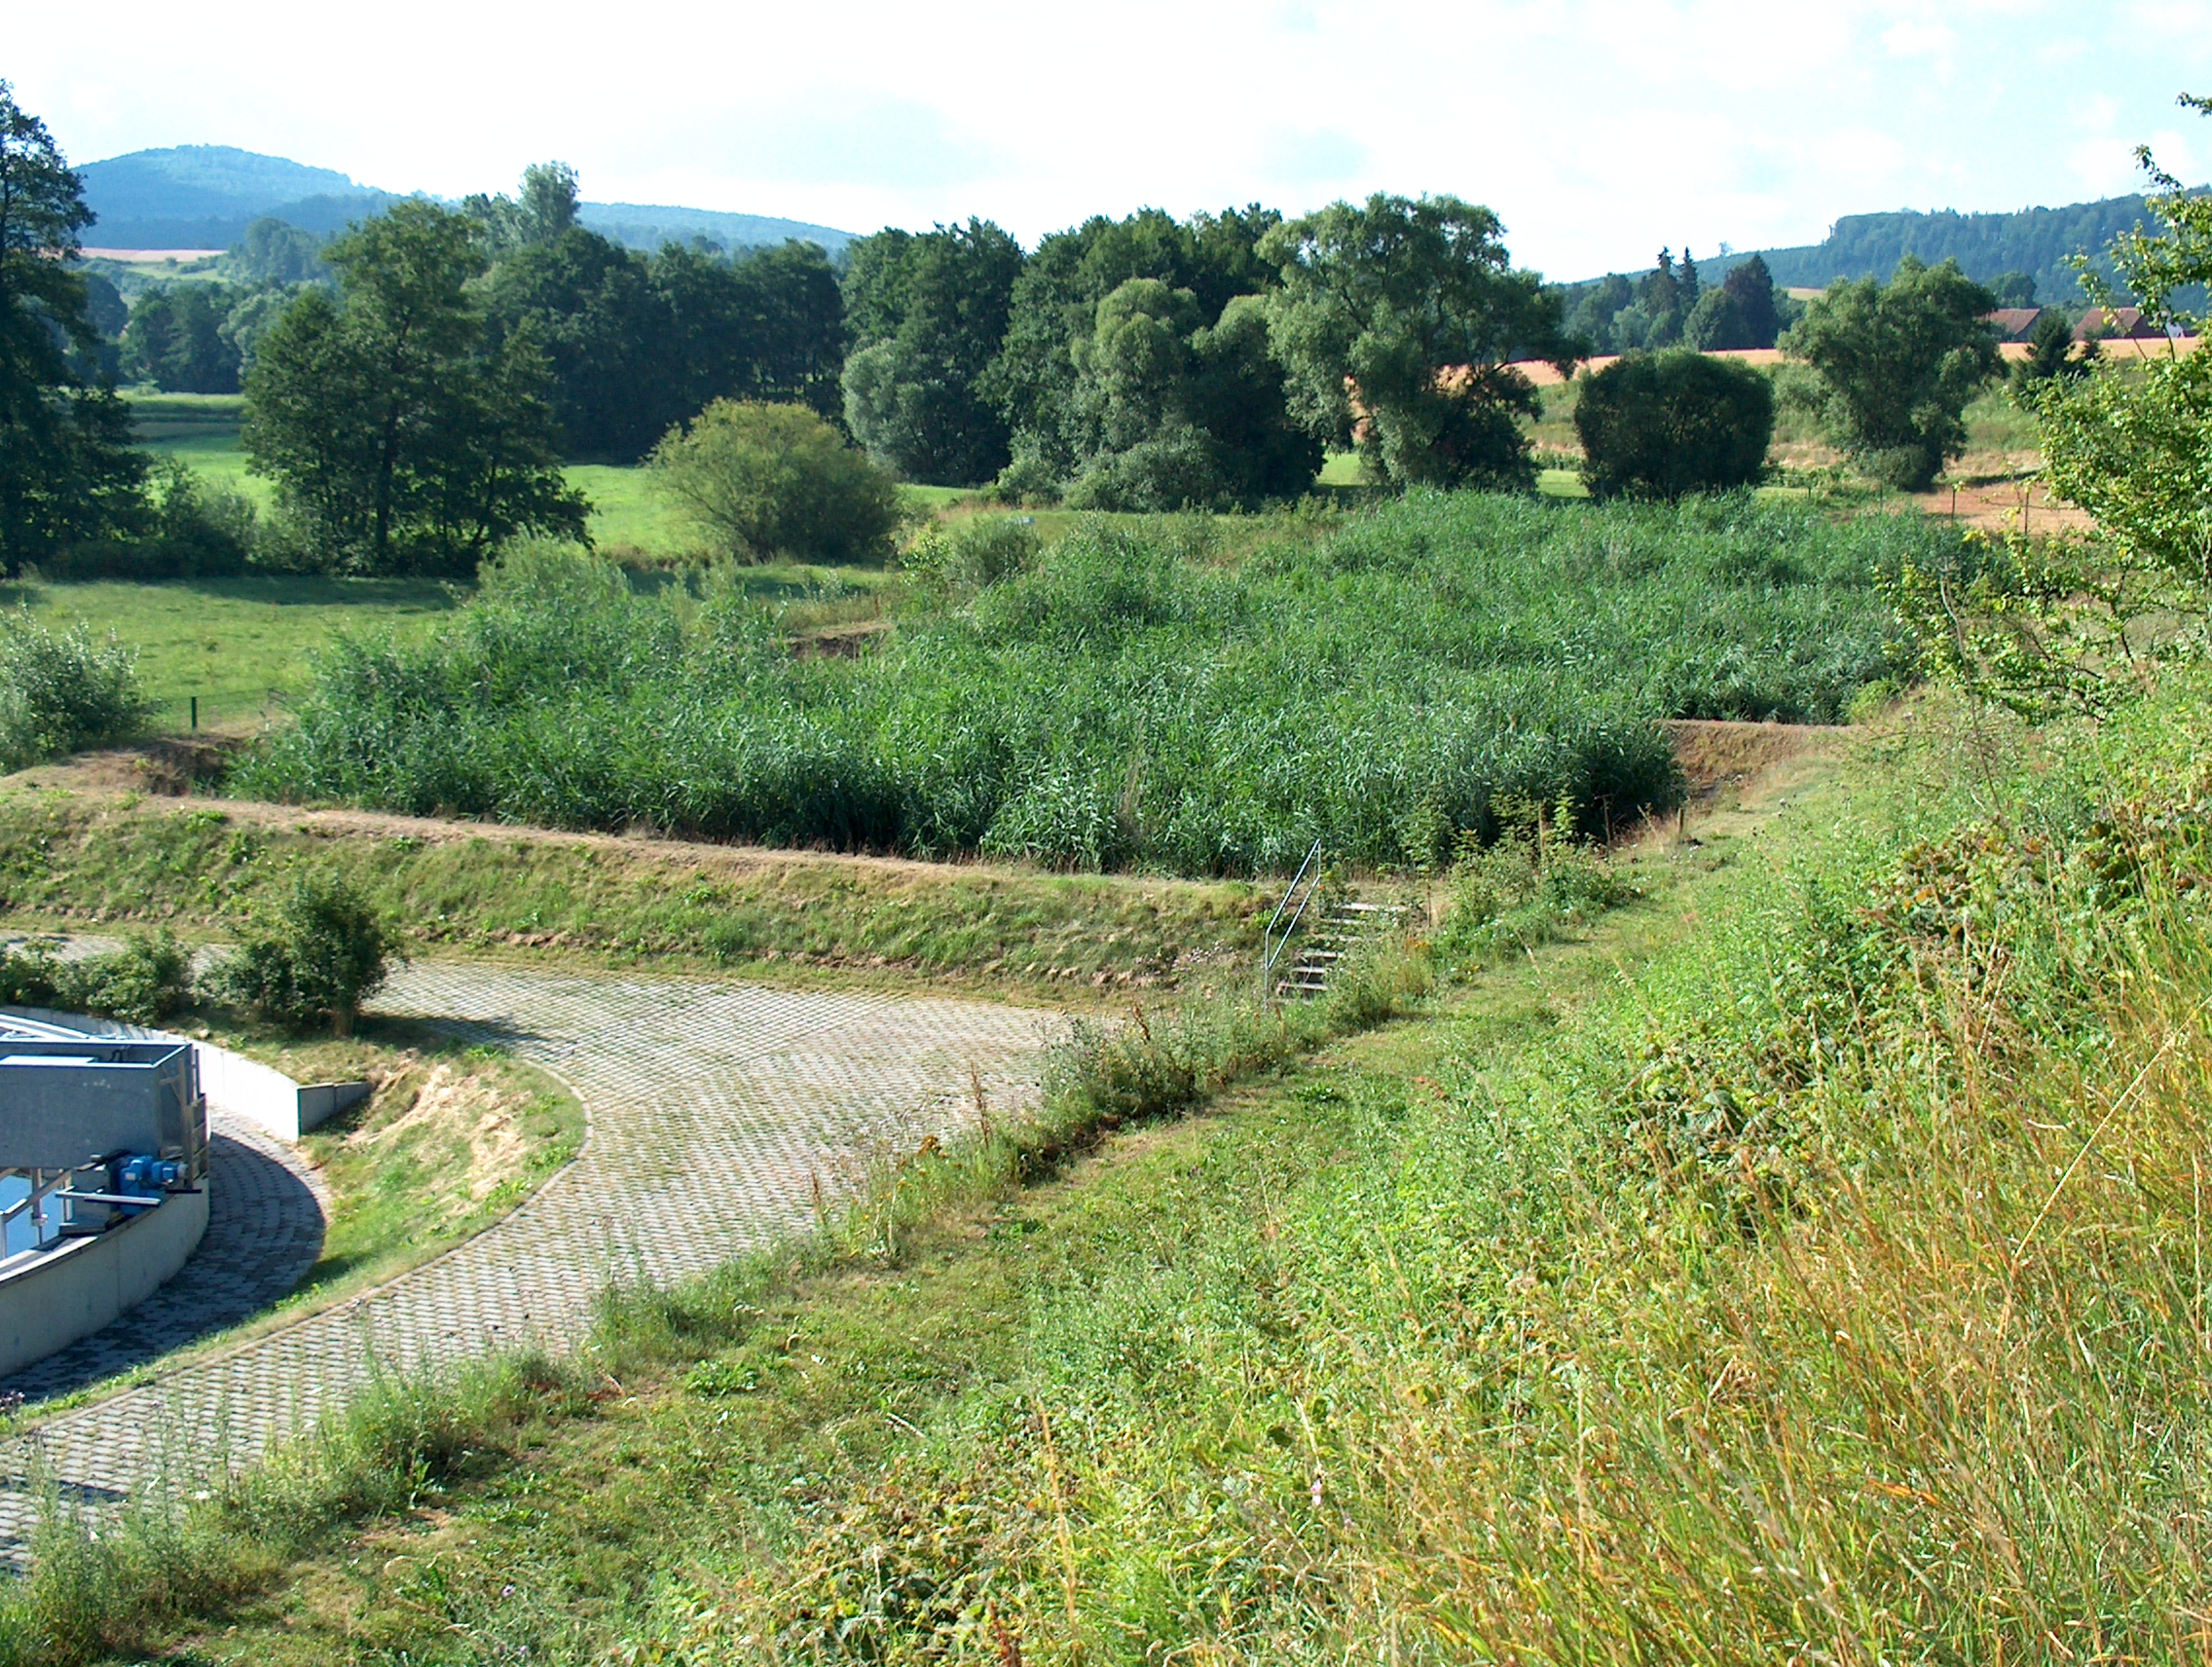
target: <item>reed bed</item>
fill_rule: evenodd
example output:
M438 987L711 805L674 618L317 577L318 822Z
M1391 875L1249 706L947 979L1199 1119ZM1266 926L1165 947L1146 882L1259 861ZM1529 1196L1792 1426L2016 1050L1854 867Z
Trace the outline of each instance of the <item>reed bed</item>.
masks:
M1240 876L1293 868L1317 836L1338 860L1365 867L1441 865L1465 832L1486 839L1540 804L1591 834L1675 803L1679 786L1658 719L1685 717L1835 721L1862 686L1898 674L1873 578L1886 563L1937 560L1942 532L1911 518L1844 523L1747 500L1672 506L1581 505L1465 495L1412 498L1318 539L1277 541L1230 562L1198 522L1088 523L981 592L914 602L868 652L796 656L783 616L715 578L642 593L610 566L553 550L511 553L469 606L423 638L348 638L324 656L297 718L237 772L241 793L570 828L646 827L690 836L838 850L1024 857L1051 867Z

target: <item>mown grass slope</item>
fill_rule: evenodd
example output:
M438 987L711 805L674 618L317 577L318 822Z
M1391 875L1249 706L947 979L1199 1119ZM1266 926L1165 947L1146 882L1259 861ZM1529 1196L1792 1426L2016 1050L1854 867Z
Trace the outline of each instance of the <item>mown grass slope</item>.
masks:
M34 790L0 793L0 910L18 921L68 927L167 926L187 936L226 938L305 868L345 877L387 912L417 952L547 954L772 976L912 984L917 978L968 989L1095 1000L1112 991L1245 976L1269 900L1248 884L1057 874L1008 865L931 866L623 839L565 837L458 824L303 814L271 806Z

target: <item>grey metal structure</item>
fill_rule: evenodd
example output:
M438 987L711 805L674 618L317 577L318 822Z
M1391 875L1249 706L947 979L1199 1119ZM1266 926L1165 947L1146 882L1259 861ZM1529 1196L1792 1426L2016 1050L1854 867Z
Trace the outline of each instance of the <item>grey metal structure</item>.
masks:
M0 1039L0 1169L87 1169L123 1152L182 1163L197 1177L208 1148L208 1112L199 1096L199 1072L189 1041L114 1041L86 1037L69 1041Z
M26 1219L32 1252L63 1238L95 1234L158 1203L166 1191L198 1186L207 1171L207 1128L194 1047L185 1041L106 1039L11 1017L0 1020L0 1263L8 1260L10 1225Z
M203 1169L206 1135L194 1051L189 1043L113 1041L87 1037L81 1040L0 1040L0 1168L80 1168L101 1164L120 1153L182 1162L195 1175Z

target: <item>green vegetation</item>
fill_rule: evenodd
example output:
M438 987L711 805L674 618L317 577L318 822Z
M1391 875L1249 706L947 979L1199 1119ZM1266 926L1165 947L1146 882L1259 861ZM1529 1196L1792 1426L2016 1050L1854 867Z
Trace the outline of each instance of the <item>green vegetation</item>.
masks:
M135 736L145 727L152 710L138 679L135 653L111 633L103 641L95 639L85 624L55 632L23 611L0 621L0 765L14 769L35 761Z
M2205 1351L2190 1271L2210 978L2196 898L2212 853L2182 808L2202 793L2204 689L2191 683L2120 724L2033 738L1936 702L1862 744L1845 775L1759 832L1636 862L1636 902L1435 990L1419 947L1382 963L1334 1013L1291 1012L1287 1044L1230 1008L1145 1018L1070 1055L1040 1125L899 1162L836 1232L673 1293L629 1293L579 1360L382 1397L217 1500L85 1539L55 1536L18 1603L42 1661L86 1648L195 1647L201 1625L275 1663L369 1650L417 1658L807 1659L1143 1662L1179 1648L1272 1663L1355 1656L1772 1660L1807 1631L1865 1655L2028 1658L2054 1632L2096 1653L2188 1660L2194 1638L2175 1624L2207 1574L2187 1502L2200 1493ZM367 1439L415 1479L407 1498L368 1487L355 1458ZM1491 914L1490 875L1469 866L1446 886L1447 913ZM1410 1019L1296 1062L1315 1043L1410 1010ZM149 1581L158 1549L193 1579Z
M1278 280L1258 245L1281 216L1256 205L1177 220L1151 208L1117 221L1100 215L1042 241L1014 284L1003 343L977 385L1010 426L1013 460L997 483L1000 496L1034 504L1060 499L1104 510L1208 508L1296 499L1309 489L1320 458L1288 417L1281 375L1268 359L1264 316L1255 299Z
M1904 568L1894 585L1895 606L1917 629L1926 669L2030 719L2111 711L2155 690L2170 666L2203 658L2212 608L2212 517L2202 463L2212 449L2212 373L2199 354L2166 355L2128 363L2096 356L2051 364L2053 373L2023 384L2018 394L2040 427L2046 483L2096 518L2093 536L2036 540L2018 533L1994 545L1972 547L1960 567ZM2156 320L2201 332L2206 318L2184 310L2183 299L2212 279L2212 208L2157 167L2146 153L2145 167L2160 193L2150 201L2163 227L2116 243L2112 259ZM2189 106L2212 111L2206 101L2184 98Z
M1581 479L1594 497L1626 496L1674 500L1694 493L1723 492L1755 485L1767 472L1766 457L1774 426L1774 391L1771 380L1753 368L1688 351L1626 355L1577 385L1573 423L1585 456Z
M1008 425L983 396L980 381L1007 335L1013 292L1025 261L1019 245L997 225L972 218L968 224L916 235L894 229L853 241L846 250L841 301L851 346L842 374L843 412L852 434L882 465L908 481L972 487L994 479L1010 461Z
M1671 249L1661 249L1654 269L1636 281L1618 273L1560 290L1567 331L1596 355L1659 351L1684 346L1702 351L1774 348L1779 332L1793 321L1803 309L1775 283L1763 260L1756 254L1730 270L1719 285L1706 285L1687 247L1677 263Z
M496 263L481 290L490 340L496 345L522 338L547 361L550 404L569 456L625 463L637 462L670 427L691 419L717 398L802 404L826 416L835 414L846 337L837 278L818 246L793 242L726 259L714 247L669 245L644 255L574 224L574 174L554 164L526 171L522 202L478 197L468 204Z
M154 1024L169 1018L191 998L191 960L170 933L158 936L134 935L120 949L64 960L44 944L0 947L0 1002L109 1017L139 1024Z
M326 1306L429 1259L506 1215L574 1157L586 1134L583 1107L555 1078L496 1049L470 1045L409 1021L365 1016L351 1040L302 1041L295 1032L263 1028L235 1015L201 1009L193 1016L222 1045L242 1051L303 1081L368 1080L372 1097L303 1137L300 1147L330 1190L332 1203L321 1253L277 1313Z
M240 921L277 907L301 872L340 874L388 918L404 922L420 953L555 954L624 966L647 957L681 968L913 987L917 978L956 988L1043 997L1168 985L1242 960L1257 941L1261 894L1246 885L1041 873L1009 868L891 863L430 825L389 826L240 806L19 790L0 796L0 909L18 921L68 928L170 927L188 936L230 936Z
M80 540L133 532L144 512L145 459L128 448L129 419L101 377L89 289L68 262L80 247L79 233L92 222L80 186L41 121L20 109L8 83L0 80L0 576L13 577L26 565Z
M336 1038L350 1036L363 1000L385 983L396 953L396 932L360 891L339 874L309 872L295 875L290 886L266 918L250 924L239 944L204 978L208 993L262 1018L301 1031L327 1022Z
M1561 330L1560 299L1531 273L1511 269L1499 220L1489 210L1448 196L1414 201L1377 193L1362 207L1343 203L1275 228L1261 241L1259 255L1281 270L1281 286L1268 301L1272 352L1282 366L1291 416L1316 439L1339 448L1354 443L1373 477L1395 484L1525 488L1534 483L1529 441L1518 421L1538 410L1532 387L1508 361L1516 357L1544 358L1567 374L1577 354Z
M656 485L718 555L749 561L789 560L853 563L886 558L900 514L894 479L819 416L801 406L717 400L684 426L671 430L654 450L647 465Z
M1949 262L1931 268L1907 255L1886 287L1869 278L1831 286L1783 341L1786 352L1808 362L1822 379L1826 422L1836 442L1885 483L1906 491L1927 491L1946 461L1964 453L1967 435L1962 414L1970 400L1998 373L2000 362L1994 331L1983 319L1995 300Z
M436 580L349 579L313 575L250 574L157 584L111 581L23 583L8 588L7 601L27 610L32 619L55 633L88 630L94 619L136 652L136 680L161 728L184 732L195 696L202 727L259 727L311 684L310 659L339 629L414 631L454 605L457 592Z
M331 242L323 258L338 273L339 301L318 288L303 292L262 341L247 386L242 443L256 469L276 479L301 565L381 575L402 574L468 576L482 557L517 533L581 536L586 506L560 479L545 363L526 337L487 345L482 311L466 287L487 266L472 221L424 201L409 200Z
M1202 519L1153 530L1084 527L969 603L910 612L873 653L794 659L773 622L714 577L641 596L604 565L544 550L508 556L452 625L413 644L346 639L322 662L316 690L233 777L239 793L587 828L649 827L764 843L942 855L975 851L1089 869L1161 868L1196 875L1294 868L1314 836L1356 866L1433 865L1462 831L1494 837L1514 804L1545 804L1590 834L1675 802L1675 769L1654 721L1666 717L1833 719L1862 685L1893 672L1871 577L1878 567L1935 560L1942 535L1921 522L1836 526L1798 511L1737 503L1566 510L1530 500L1469 496L1408 499L1322 538L1266 544L1232 568L1211 561Z

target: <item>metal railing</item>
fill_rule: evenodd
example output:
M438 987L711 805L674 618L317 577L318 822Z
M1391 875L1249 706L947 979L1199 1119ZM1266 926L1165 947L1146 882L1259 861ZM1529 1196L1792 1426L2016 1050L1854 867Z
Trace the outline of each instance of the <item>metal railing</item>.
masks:
M1297 930L1306 911L1320 888L1321 874L1319 860L1321 841L1317 836L1263 932L1263 957L1260 969L1260 993L1262 1000L1272 999L1275 969Z
M44 1248L61 1236L49 1202L56 1194L62 1195L62 1223L73 1221L74 1207L66 1201L73 1170L9 1169L0 1171L0 1181L15 1180L28 1188L23 1197L0 1210L0 1263L12 1255ZM17 1250L9 1249L10 1229L27 1215L30 1242Z

